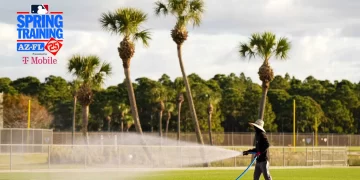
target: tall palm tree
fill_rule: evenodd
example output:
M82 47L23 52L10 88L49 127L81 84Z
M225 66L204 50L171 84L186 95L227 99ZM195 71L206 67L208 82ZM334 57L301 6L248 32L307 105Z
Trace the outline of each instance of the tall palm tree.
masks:
M99 57L94 55L84 56L77 55L73 55L68 61L67 68L68 72L75 76L77 80L81 82L79 88L77 92L77 98L82 106L82 131L84 136L87 144L87 130L89 114L89 106L93 100L93 89L100 89L106 77L112 74L112 68L110 64L105 62L102 63Z
M141 30L140 27L147 19L147 15L140 10L135 8L119 8L112 12L103 13L100 18L100 22L103 29L110 32L110 33L119 35L123 38L118 49L119 56L122 60L125 75L131 109L132 116L134 120L136 131L142 135L142 130L139 118L133 86L130 77L130 65L131 59L134 55L135 51L135 47L134 42L140 40L145 47L148 47L150 38L150 32L147 30Z
M291 43L286 37L282 37L277 40L276 35L271 32L265 32L261 34L257 33L252 34L248 43L240 43L239 52L241 57L244 58L248 57L249 59L257 57L257 56L263 59L263 63L259 69L258 74L259 78L262 82L262 98L260 104L259 112L257 117L262 120L264 119L264 115L266 102L267 93L270 85L270 82L274 79L274 75L273 70L270 66L269 61L271 57L275 56L275 58L282 60L286 60L288 57L288 53L291 47Z
M171 36L173 40L177 46L177 53L182 74L185 86L186 86L187 98L189 105L190 110L194 124L198 142L204 144L200 129L200 128L192 96L190 87L184 67L182 57L182 47L183 43L187 40L188 36L188 32L186 26L191 22L195 28L195 26L200 26L202 15L204 11L204 2L201 0L167 0L167 4L160 1L155 2L155 14L158 15L162 14L166 16L169 12L176 18L176 22L175 26L171 31Z

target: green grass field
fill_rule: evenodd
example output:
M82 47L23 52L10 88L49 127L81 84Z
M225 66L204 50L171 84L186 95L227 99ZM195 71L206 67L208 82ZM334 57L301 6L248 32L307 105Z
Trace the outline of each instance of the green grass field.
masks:
M72 180L127 180L133 179L140 180L235 180L237 177L244 169L240 169L238 170L180 170L156 172L137 172L133 170L131 171L107 172L90 172L92 171L84 172L22 172L0 173L0 179L3 180ZM355 180L359 179L360 173L360 168L310 168L305 169L274 169L270 171L274 180ZM241 179L244 180L252 180L252 169ZM132 174L137 174L137 177L129 176ZM259 178L263 180L263 177Z

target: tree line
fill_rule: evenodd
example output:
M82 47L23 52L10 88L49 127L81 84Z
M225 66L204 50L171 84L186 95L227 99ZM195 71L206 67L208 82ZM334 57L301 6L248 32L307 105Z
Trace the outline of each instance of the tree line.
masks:
M264 118L265 128L268 132L292 132L293 119L293 100L296 100L296 120L298 132L313 132L315 127L315 120L317 120L318 131L325 133L359 133L360 117L360 83L352 83L346 80L330 82L329 80L318 80L311 76L302 81L287 74L283 76L275 76L271 83L267 98ZM192 74L188 76L201 131L208 131L208 125L209 113L211 116L211 129L215 132L247 132L252 130L247 123L258 118L259 103L262 96L262 89L260 85L252 82L251 78L247 77L242 73L238 75L232 73L228 75L218 74L206 81L196 74ZM9 127L27 127L27 107L28 99L32 98L32 126L43 127L52 127L56 131L68 131L72 129L73 109L73 82L69 82L58 76L48 76L43 83L35 77L30 76L14 80L4 77L0 79L0 91L5 92L4 105L4 126ZM136 79L133 85L139 112L139 117L142 129L147 132L154 131L158 132L161 124L164 133L169 132L177 132L177 124L179 118L181 132L194 132L189 105L185 103L188 99L183 95L186 91L181 76L172 81L168 75L164 74L159 79L155 80L144 77ZM135 131L125 80L116 86L110 86L105 89L101 88L93 91L93 100L89 107L89 116L88 131ZM82 130L82 121L81 104L76 104L76 130ZM159 124L160 116L164 121Z

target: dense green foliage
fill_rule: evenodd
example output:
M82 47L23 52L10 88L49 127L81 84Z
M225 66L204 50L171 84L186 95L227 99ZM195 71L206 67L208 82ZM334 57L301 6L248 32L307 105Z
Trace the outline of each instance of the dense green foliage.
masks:
M272 82L267 97L265 116L265 129L270 132L292 132L293 100L296 99L296 109L297 131L302 132L314 132L316 119L319 132L340 133L358 133L360 117L360 83L352 83L346 80L331 82L327 80L318 80L311 76L302 81L287 74L283 77L277 75ZM219 74L206 81L194 73L188 76L190 82L200 126L203 132L207 130L207 108L210 100L214 107L212 121L212 131L217 132L237 132L252 131L246 123L256 120L262 91L259 84L253 83L251 79L242 73L238 76L233 73L229 75ZM4 77L0 79L0 91L10 94L20 94L29 95L35 98L53 114L54 118L52 125L55 130L70 130L71 126L73 109L72 105L71 84L61 77L53 76L47 77L44 82L31 76L14 80ZM169 132L175 132L177 118L176 99L177 94L184 91L183 78L176 78L173 82L168 75L163 75L159 80L152 80L145 77L136 79L134 87L137 100L141 124L144 131L158 131L159 110L158 105L160 99L171 108L170 113ZM94 101L90 106L89 131L107 131L109 115L111 116L110 131L120 131L120 119L125 116L122 106L129 105L125 83L121 83L116 86L111 86L104 89L94 90ZM181 111L181 132L194 132L188 103L183 103ZM79 104L76 118L77 130L81 128L81 109ZM166 108L162 117L166 120L168 115ZM166 121L163 121L163 131L166 126ZM135 130L132 125L130 131Z

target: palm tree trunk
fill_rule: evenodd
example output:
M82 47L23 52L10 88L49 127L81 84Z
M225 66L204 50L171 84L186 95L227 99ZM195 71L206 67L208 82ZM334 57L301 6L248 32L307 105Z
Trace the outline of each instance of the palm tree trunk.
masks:
M73 109L74 107L73 112L72 127L72 143L74 146L75 140L75 130L76 114L76 110L77 100L77 96L74 96L73 99Z
M124 130L124 118L122 116L120 124L120 129L122 133Z
M111 125L110 117L108 117L107 122L108 120L107 124L108 122L108 132L110 132L110 123Z
M267 93L269 88L268 84L265 83L267 82L263 82L262 85L262 98L260 104L259 112L258 114L258 118L264 121L264 114L266 105L266 101Z
M133 87L130 76L130 69L128 68L124 68L124 71L126 79L127 86L129 99L130 103L132 116L134 120L136 131L140 134L142 134L142 129L141 127L139 118L137 109L136 100Z
M142 130L138 114L136 102L134 91L131 80L130 75L130 71L129 67L125 68L124 66L124 71L126 79L128 90L128 94L130 102L131 110L134 121L135 127L137 132L142 135ZM141 143L146 154L150 161L153 161L153 158L148 149L146 146L146 143L142 136L141 137ZM129 127L127 130L128 131Z
M170 111L166 112L168 113L167 116L166 124L166 128L165 133L166 133L165 136L167 137L169 123L171 116L171 112Z
M198 119L196 113L196 112L193 101L191 90L183 64L182 57L182 52L181 45L177 45L177 52L180 66L184 81L185 84L187 97L191 114L194 125L194 127L196 134L198 142L199 143L203 145L204 144L201 132L199 125Z
M82 105L82 113L83 123L82 123L83 125L82 130L84 138L84 142L87 144L89 144L88 140L87 136L88 138L88 131L87 133L88 124L89 108L89 106L87 105Z
M162 119L163 111L160 110L159 113L159 136L162 137Z
M266 105L266 101L267 93L269 88L269 84L265 83L267 82L262 82L262 96L259 108L258 117L258 119L260 119L264 121L264 114ZM256 144L256 138L254 138L253 142L253 146L257 145ZM255 158L253 154L251 159Z
M153 116L151 111L150 120L151 132L152 134L154 129L153 124L154 124L153 121Z
M208 129L209 133L209 137L210 145L213 145L212 132L211 126L211 122L212 114L209 114L208 117L208 123L209 131Z
M181 126L181 107L182 103L178 103L178 112L177 127L177 140L180 141L180 137L181 129L180 124Z

